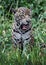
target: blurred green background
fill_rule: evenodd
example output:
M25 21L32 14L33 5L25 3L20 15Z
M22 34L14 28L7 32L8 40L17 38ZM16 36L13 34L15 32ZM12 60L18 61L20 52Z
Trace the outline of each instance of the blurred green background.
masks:
M41 50L44 51L44 55L43 52L41 55L40 51L40 47L38 47L36 46L40 44L38 43L45 43L46 45L46 0L0 0L0 65L46 65L46 50ZM14 48L13 49L13 44L11 40L13 39L11 39L12 35L12 32L11 34L12 30L12 24L14 21L14 16L12 12L10 12L10 9L13 8L18 8L19 7L27 7L32 10L32 19L31 19L33 31L34 39L35 42L34 43L35 45L32 51L31 50L29 54L28 51L22 54L20 54L20 50L19 52L17 48L16 52Z

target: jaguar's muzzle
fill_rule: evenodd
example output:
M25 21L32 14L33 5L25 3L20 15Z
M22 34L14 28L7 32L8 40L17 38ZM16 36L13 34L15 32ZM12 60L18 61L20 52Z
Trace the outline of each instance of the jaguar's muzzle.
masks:
M29 24L23 24L19 27L23 30L27 30L29 26Z

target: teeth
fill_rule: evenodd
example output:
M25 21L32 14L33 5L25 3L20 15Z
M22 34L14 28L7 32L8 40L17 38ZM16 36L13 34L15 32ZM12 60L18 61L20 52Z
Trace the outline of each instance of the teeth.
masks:
M27 29L27 26L23 26L23 29Z
M28 25L22 24L21 27L21 29L26 30L28 27Z

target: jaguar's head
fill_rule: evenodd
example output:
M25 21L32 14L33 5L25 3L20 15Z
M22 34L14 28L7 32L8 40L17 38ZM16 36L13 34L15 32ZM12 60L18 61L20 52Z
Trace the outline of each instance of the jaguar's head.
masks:
M31 10L27 8L23 7L21 7L17 9L15 13L15 10L13 10L15 17L14 15L15 18L15 22L16 20L17 26L19 26L22 30L26 30L31 26L30 22L31 24Z

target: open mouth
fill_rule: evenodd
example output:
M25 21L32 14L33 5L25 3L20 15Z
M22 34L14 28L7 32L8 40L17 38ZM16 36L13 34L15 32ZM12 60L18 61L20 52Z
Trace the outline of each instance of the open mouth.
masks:
M27 29L29 25L27 24L22 24L21 27L22 30L27 30Z

